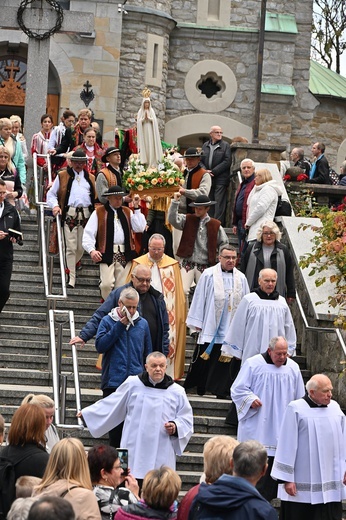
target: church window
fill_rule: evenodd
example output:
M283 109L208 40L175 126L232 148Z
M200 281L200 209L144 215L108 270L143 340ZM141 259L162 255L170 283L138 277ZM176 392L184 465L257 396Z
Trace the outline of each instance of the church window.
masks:
M200 80L197 83L197 87L201 92L203 94L209 99L213 98L213 97L221 94L225 89L225 85L222 78L211 72L201 76Z
M230 20L231 4L230 0L197 0L197 19L196 21L198 25L220 27L225 27L230 25Z
M145 84L160 87L162 79L163 55L164 42L164 38L160 36L152 34L148 34L147 39L147 46L146 69L146 75Z

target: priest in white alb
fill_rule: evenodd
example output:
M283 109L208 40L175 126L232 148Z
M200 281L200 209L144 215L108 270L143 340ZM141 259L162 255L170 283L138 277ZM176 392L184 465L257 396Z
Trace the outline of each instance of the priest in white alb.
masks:
M304 396L305 392L303 379L298 364L288 357L288 344L284 337L274 337L270 341L267 351L263 354L258 354L250 358L243 364L237 377L231 388L231 396L236 408L239 422L238 427L237 440L241 442L249 440L256 440L262 443L268 452L268 466L266 474L261 478L256 487L265 498L270 501L277 496L277 484L270 476L282 421L287 406L291 401Z
M300 399L291 402L287 408L282 423L271 476L280 482L278 495L281 500L281 507L280 518L287 520L342 520L342 500L346 498L346 431L345 416L337 402L331 399L333 387L329 378L322 374L316 374L306 384L307 395Z
M290 310L286 301L276 290L277 274L275 270L266 268L260 271L258 283L259 287L249 294L246 295L240 303L228 330L226 333L222 349L223 354L227 356L233 356L238 359L241 359L242 364L249 358L257 354L266 352L270 339L276 336L281 336L285 337L288 343L288 352L289 356L294 356L296 347L296 333Z
M219 258L219 263L204 270L199 280L195 290L191 306L188 313L187 324L192 332L198 332L197 344L189 370L184 385L187 389L196 386L199 395L209 392L220 398L229 398L231 382L231 366L229 357L224 360L220 358L221 352L221 347L226 332L244 295L250 291L245 275L236 268L237 252L233 246L226 245L221 247Z
M192 409L183 388L166 375L167 363L165 355L160 352L153 352L147 356L145 367L146 371L137 376L131 376L111 395L82 410L81 414L92 436L97 438L103 435L119 424L124 421L124 425L120 447L128 449L129 455L129 466L133 475L138 479L143 479L147 472L152 469L157 469L162 465L166 465L175 470L176 464L176 456L182 454L193 432L193 416Z
M145 265L151 270L151 286L153 287L163 295L167 310L169 321L169 345L167 374L171 376L175 380L182 378L184 373L185 361L186 325L185 326L186 313L185 296L183 288L179 264L178 261L165 254L165 239L163 235L156 233L149 238L148 245L148 253L137 258L132 261L132 266L128 275L127 281L131 281L131 275L134 268L138 265Z

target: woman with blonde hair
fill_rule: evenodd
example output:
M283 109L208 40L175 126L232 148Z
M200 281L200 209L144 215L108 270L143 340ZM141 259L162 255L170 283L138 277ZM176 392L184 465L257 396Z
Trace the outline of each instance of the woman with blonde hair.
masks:
M9 119L12 123L12 132L13 134L20 143L25 163L27 162L29 156L27 148L26 140L22 132L22 121L20 116L16 115L11 115Z
M19 174L21 183L24 184L26 183L26 168L22 148L20 143L12 133L12 121L7 118L0 118L0 144L6 147L10 154L12 163L15 168Z
M15 200L20 198L23 192L23 191L19 175L17 173L12 163L10 153L4 145L0 145L0 178L5 181L6 185L6 199L13 207L15 204Z
M223 474L232 474L231 461L235 447L240 443L232 437L224 435L219 435L211 438L205 443L203 451L204 465L204 479L207 484L212 484ZM177 520L188 520L190 509L193 501L199 490L200 485L198 484L189 490L182 500L179 506Z
M101 517L96 498L92 490L92 485L85 451L83 445L80 440L73 438L65 438L57 443L53 448L44 474L40 485L35 488L34 496L42 496L47 495L58 496L64 498L70 502L76 514L76 520L101 520Z
M55 405L53 400L49 397L45 395L41 394L36 395L34 394L28 394L22 401L22 405L27 403L39 405L43 409L45 414L46 422L46 430L45 434L46 440L46 449L49 454L54 446L59 441L59 437L56 428L53 423L55 409Z
M181 488L181 480L178 474L172 469L164 465L157 469L151 470L144 476L142 491L142 498L137 504L130 504L119 509L114 518L116 520L137 520L141 518L147 518L165 520L172 520L177 518L176 507L175 502Z
M264 168L255 172L255 184L249 195L247 202L247 216L245 225L245 229L248 230L247 242L250 242L256 239L256 234L260 225L265 221L274 219L278 202L278 198L282 195L282 190L276 181L272 177L271 173L268 169Z
M296 295L294 275L294 266L292 256L287 246L280 242L281 233L277 225L272 221L264 221L260 226L257 232L257 240L250 243L242 258L240 269L246 276L251 292L258 287L258 282L259 274L262 269L269 268L274 269L277 273L277 279L276 290L279 294L287 299L288 303L292 302Z

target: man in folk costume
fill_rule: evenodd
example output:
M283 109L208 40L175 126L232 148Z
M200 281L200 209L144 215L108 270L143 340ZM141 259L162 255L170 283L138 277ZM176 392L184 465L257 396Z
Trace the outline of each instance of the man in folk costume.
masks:
M268 349L265 353L256 355L246 360L231 388L231 397L236 406L239 422L237 438L240 442L255 439L263 444L268 453L268 467L266 473L257 484L257 488L265 499L270 501L277 496L277 483L270 477L282 420L288 404L293 400L298 399L304 395L304 384L298 363L288 357L288 344L284 337L275 337L270 340Z
M194 281L197 284L204 270L216 263L217 251L223 246L228 244L228 238L223 228L218 220L211 218L208 214L209 207L216 203L210 200L207 195L200 195L189 205L195 209L195 213L186 215L178 213L179 202L181 197L180 192L176 192L170 206L168 214L168 221L174 227L182 231L182 235L178 249L177 254L181 259L181 272L187 307L190 288Z
M96 180L96 189L99 201L103 204L107 204L108 200L104 195L105 191L106 193L111 186L119 185L118 186L122 187L122 176L123 172L120 166L121 161L121 157L120 150L112 145L111 147L107 148L102 158L102 162L106 164L107 162L107 165L99 171Z
M201 153L194 146L187 149L182 157L186 165L184 172L184 176L185 180L183 186L179 190L181 197L179 203L179 213L188 214L192 214L194 210L190 205L191 202L195 201L198 196L203 195L209 195L212 183L210 172L206 170L201 162ZM173 237L173 249L175 257L181 238L182 231L174 228L172 233Z
M186 389L197 385L197 394L202 395L208 392L214 394L219 398L229 398L230 394L231 379L229 358L224 362L220 359L221 349L225 334L234 316L236 310L243 296L249 292L249 288L245 275L235 268L237 253L234 247L226 245L220 248L219 263L205 270L201 276L196 288L186 322L190 330L198 332L197 344L189 371L184 385Z
M346 498L346 452L346 431L345 416L336 401L332 400L332 384L329 378L322 374L315 374L306 384L307 394L302 398L291 402L287 407L282 423L271 476L280 482L278 495L281 500L281 513L280 517L286 520L342 520L342 500Z
M111 395L82 410L82 415L93 437L99 437L124 420L124 427L121 442L121 447L127 448L129 453L129 465L134 476L138 479L143 479L147 472L153 468L157 469L163 464L168 466L175 470L176 464L176 455L181 455L186 447L193 432L193 415L191 406L182 387L173 381L166 373L167 363L166 357L160 352L153 352L147 356L144 372L137 376L131 376Z
M238 307L233 320L225 336L224 342L222 346L222 351L225 356L233 356L241 361L242 365L249 358L257 354L266 352L271 338L275 336L281 336L285 337L288 343L288 353L291 357L295 354L296 344L296 334L294 325L290 310L286 301L276 290L277 274L273 269L262 269L259 274L259 287L252 292L245 296Z
M186 332L185 317L186 317L185 300L179 264L178 261L170 257L164 253L165 247L165 238L159 234L153 234L149 240L148 253L133 260L131 270L128 276L128 282L135 266L142 265L149 267L151 271L151 285L158 291L163 294L167 309L169 320L169 343L168 364L167 373L176 380L181 378L184 373Z
M72 153L70 160L72 166L60 171L55 179L51 188L47 193L47 204L52 208L54 217L59 213L62 219L64 236L66 264L68 276L68 286L74 289L76 277L76 265L81 259L84 252L82 242L83 232L86 224L94 208L95 193L95 181L94 176L88 174L86 170L87 157L83 150L77 150Z
M105 300L115 286L120 286L124 284L131 265L131 261L136 255L135 247L132 232L143 232L146 225L146 220L139 207L139 196L134 196L134 212L122 205L123 197L126 193L120 186L111 186L104 196L108 198L108 204L100 206L92 213L83 235L83 247L90 255L92 261L100 264L100 289L102 297Z

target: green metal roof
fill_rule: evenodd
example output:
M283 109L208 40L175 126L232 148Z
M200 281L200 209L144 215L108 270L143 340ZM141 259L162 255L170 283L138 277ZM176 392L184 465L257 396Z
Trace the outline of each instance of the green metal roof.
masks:
M290 33L294 34L298 34L298 30L295 19L295 15L272 13L266 11L265 31L272 32Z
M282 95L291 96L295 96L296 94L295 88L291 85L277 84L266 84L262 83L261 89L261 93L270 94Z
M312 60L310 62L310 74L309 89L311 93L317 96L340 98L346 99L346 78Z

